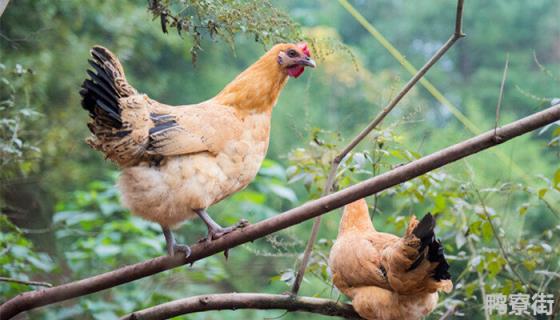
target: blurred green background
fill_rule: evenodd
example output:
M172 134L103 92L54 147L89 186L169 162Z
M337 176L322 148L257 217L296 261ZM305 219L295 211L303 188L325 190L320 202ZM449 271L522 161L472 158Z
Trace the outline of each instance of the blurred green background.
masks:
M113 186L119 170L85 144L87 115L80 107L79 87L86 75L88 50L97 43L112 49L123 62L129 81L139 90L166 104L191 104L210 98L279 39L307 38L320 66L289 82L273 112L270 148L261 172L251 186L210 209L217 222L231 224L243 217L254 223L319 196L331 158L360 130L364 127L412 76L337 0L273 1L256 9L249 6L237 8L248 18L233 22L225 19L216 36L202 28L178 34L173 25L163 34L160 18L144 1L42 0L12 0L0 20L0 152L2 156L0 179L0 276L61 284L164 254L164 241L158 226L130 215L120 206L118 190ZM483 296L488 293L547 292L560 297L560 123L555 124L368 198L377 229L401 234L409 215L431 211L438 217L438 233L444 242L456 288L452 294L443 296L431 319L438 319L451 306L458 306L452 318L484 319ZM426 77L450 102L445 104L419 85L343 164L336 185L339 189L494 127L500 83L508 56L509 66L499 121L501 125L548 107L560 94L560 2L556 0L522 1L466 0L463 27L466 34L430 71ZM183 267L102 292L29 312L24 319L113 319L125 313L186 296L218 292L261 292L280 293L288 291L311 227L309 221L260 240L231 250L228 262L220 255ZM418 69L453 33L456 2L447 0L406 1L354 0L349 2ZM301 294L345 300L330 283L326 259L337 232L340 209L326 215ZM185 316L180 319L322 319L327 317L278 311L220 311ZM208 16L234 9L245 1L209 0L201 1L164 1L160 4L172 12L181 11L185 3L206 3ZM187 222L177 233L182 242L193 243L205 234L205 226L197 220ZM35 287L0 281L0 302ZM455 115L460 111L473 125L469 127ZM497 237L504 243L503 251L498 245Z

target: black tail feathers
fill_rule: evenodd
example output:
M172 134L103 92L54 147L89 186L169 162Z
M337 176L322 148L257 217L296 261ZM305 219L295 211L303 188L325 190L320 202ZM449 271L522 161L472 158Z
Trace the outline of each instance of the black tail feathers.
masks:
M436 280L446 280L451 278L449 271L449 265L445 258L444 252L444 248L439 240L434 240L430 245L428 251L428 260L432 262L438 261L437 267L436 267L432 276Z
M418 224L413 231L413 234L417 237L422 240L422 244L424 247L433 241L434 236L435 220L431 213L427 213Z
M115 65L115 59L107 49L98 46L94 46L91 51L92 60L88 60L89 64L93 67L94 71L87 70L90 79L86 79L82 84L80 92L82 99L82 107L88 111L90 116L106 126L117 129L122 127L121 111L117 100L122 97L122 90L118 91L116 78L124 78L120 65Z
M433 262L439 262L432 276L436 281L450 279L449 265L444 256L444 249L440 241L436 239L434 231L436 223L434 218L431 213L427 213L418 224L412 232L417 237L421 240L421 245L418 251L422 253L427 246L428 248L428 261ZM414 270L422 261L425 255L420 255L418 259L412 264L409 270Z

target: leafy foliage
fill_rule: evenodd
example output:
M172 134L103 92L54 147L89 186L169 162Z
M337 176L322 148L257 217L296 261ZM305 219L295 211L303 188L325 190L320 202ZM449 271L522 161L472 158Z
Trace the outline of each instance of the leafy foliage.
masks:
M154 17L160 19L162 31L167 34L169 27L176 29L179 35L189 35L192 39L191 55L194 63L202 47L202 37L207 36L213 39L217 36L228 43L233 49L234 45L234 37L239 33L253 36L255 41L267 45L282 41L294 41L301 38L299 28L285 13L277 9L267 0L190 0L186 1L168 0L148 0L148 7Z
M33 73L31 69L26 68L19 64L8 68L4 64L0 64L0 162L0 167L2 171L6 170L8 166L12 166L16 163L22 165L19 167L28 172L30 165L30 160L40 151L35 144L37 133L31 131L30 127L40 114L30 105L28 89L31 84Z
M45 253L36 252L32 243L26 237L22 230L9 221L6 215L0 215L0 266L3 266L0 270L0 276L24 281L33 280L38 280L37 276L46 277L44 276L57 268L50 256ZM29 286L13 282L0 282L0 295L3 301L7 297L13 296L20 292L29 290Z
M515 293L558 292L560 284L557 271L560 266L557 258L560 254L560 226L556 200L551 204L545 198L548 192L551 199L560 199L560 191L556 186L560 180L560 169L555 172L554 180L544 179L546 187L534 188L522 183L504 183L498 186L480 187L472 176L462 177L445 169L439 169L373 196L371 210L378 230L402 234L406 228L409 215L414 214L420 217L426 212L432 212L438 220L438 234L442 240L454 274L455 289L442 305L458 305L463 312L473 315L480 312L481 296L490 293ZM363 151L352 152L341 164L337 178L338 187L343 188L367 176L376 175L390 169L399 163L411 161L420 157L418 153L409 151L403 144L404 140L391 129L376 132ZM290 158L293 166L289 169L292 182L303 180L311 197L317 197L321 192L316 187L324 185L335 146L322 142L321 136L332 136L328 141L337 141L331 133L318 130L313 132L309 146L293 151ZM327 257L332 244L332 235L320 240L316 246L308 271L311 277L328 287L332 286L327 267ZM542 217L550 223L541 223L537 233L527 238L527 231L521 226L511 227L512 222L527 215ZM285 281L289 286L293 278L294 269L289 269L274 279ZM498 206L505 201L506 205L495 209L491 204ZM518 207L512 213L511 207ZM468 170L470 175L476 174Z

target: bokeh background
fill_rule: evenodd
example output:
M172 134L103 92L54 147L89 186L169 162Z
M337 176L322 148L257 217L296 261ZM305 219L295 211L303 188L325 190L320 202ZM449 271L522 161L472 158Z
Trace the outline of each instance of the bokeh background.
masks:
M79 87L86 75L88 51L95 43L108 47L120 57L132 85L156 99L169 104L192 104L213 96L237 74L261 56L275 40L306 38L320 66L289 82L274 110L269 152L257 179L245 190L209 209L221 224L231 224L244 217L253 223L320 196L331 158L380 111L412 75L371 35L342 4L347 1L315 0L308 1L276 0L255 10L242 7L238 13L246 16L225 36L226 28L218 29L218 36L202 28L194 38L192 29L179 35L173 26L164 34L160 16L148 9L154 1L12 0L0 20L0 164L0 276L61 284L164 254L164 240L158 226L130 215L120 204L116 187L117 168L85 144L87 114L80 107ZM444 242L456 286L454 293L441 297L441 304L429 319L437 319L451 307L456 308L451 318L490 319L482 308L484 295L491 293L547 292L560 297L560 124L555 124L368 198L377 229L401 234L409 215L432 211L438 218L438 233ZM502 125L545 108L560 95L560 2L556 0L520 1L466 0L463 27L466 34L425 77L437 91L418 85L383 123L344 161L336 187L341 188L495 127L500 84L508 60L509 64L499 121ZM29 312L22 319L114 319L125 313L186 296L218 292L285 292L289 289L312 224L308 222L230 251L228 262L221 255L96 294ZM450 36L454 28L456 2L447 0L404 1L354 0L348 2L418 69ZM326 260L337 231L340 209L326 215L301 294L345 300L331 285ZM324 319L320 316L276 311L220 311L185 316L180 319ZM204 1L162 1L173 12L179 12L186 3L207 3L209 15L233 9L241 1ZM176 233L183 242L192 243L205 234L205 226L197 220L188 222ZM35 287L0 281L0 302ZM263 29L251 30L253 19L270 29ZM281 15L281 19L269 21L267 17Z

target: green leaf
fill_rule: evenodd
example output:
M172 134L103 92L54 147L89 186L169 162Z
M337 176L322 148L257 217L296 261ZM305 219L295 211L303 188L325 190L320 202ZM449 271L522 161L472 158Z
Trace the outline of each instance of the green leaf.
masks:
M537 263L535 259L526 259L522 261L522 262L524 266L528 271L532 271L537 267Z
M560 169L557 169L554 175L553 181L553 185L556 189L560 191Z
M460 249L466 242L466 238L463 232L459 231L456 233L455 240L457 248L458 249Z
M290 270L290 271L285 272L280 275L280 280L287 283L291 283L294 279L294 272Z
M538 197L541 199L543 199L546 194L548 191L548 189L544 188L543 188L539 190L538 193Z
M474 266L472 267L476 268L482 264L482 257L478 255L474 257L473 258L470 262L471 266Z
M465 293L467 297L472 297L476 288L477 288L477 284L474 282L472 282L465 286Z
M295 193L292 189L279 185L278 185L273 184L268 186L271 191L278 196L287 200L294 203L297 202L297 197Z
M520 207L519 207L518 211L521 216L523 216L527 213L528 207L529 206L526 202L526 204L524 204Z
M74 225L81 222L88 221L97 220L97 214L89 212L73 211L63 211L61 212L57 212L53 217L53 223L63 222L67 225Z
M443 195L439 194L435 197L434 202L435 208L432 213L436 213L441 212L445 210L447 206L447 202L445 197Z
M121 252L121 248L119 246L115 245L99 245L94 248L94 252L100 257L103 258L116 255L120 253Z
M269 159L265 159L263 162L259 171L259 174L271 177L277 178L283 181L286 180L286 170L279 164Z
M493 234L492 225L487 221L486 221L482 223L482 234L483 238L485 241L489 241L492 238Z
M425 201L425 197L416 189L413 189L412 192L416 199L421 203L423 203Z
M481 229L482 221L478 220L470 224L469 229L470 233L477 235L480 235L481 233Z
M232 199L236 201L243 202L248 202L256 204L263 204L266 202L266 198L267 198L265 194L249 190L244 190L233 195Z
M489 275L492 277L494 277L500 272L502 268L502 264L499 259L494 259L487 264L487 270L489 271Z

